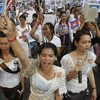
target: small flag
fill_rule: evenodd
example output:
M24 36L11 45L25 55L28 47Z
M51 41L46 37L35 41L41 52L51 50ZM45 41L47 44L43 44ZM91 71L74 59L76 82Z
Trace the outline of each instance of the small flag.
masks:
M6 6L7 0L3 0L2 4L1 13L1 14L5 14L6 10Z
M71 22L70 21L71 27L71 29L74 29L78 27L79 25L79 20L77 19L75 20Z
M10 10L11 6L15 3L15 0L7 0L6 9L6 11Z

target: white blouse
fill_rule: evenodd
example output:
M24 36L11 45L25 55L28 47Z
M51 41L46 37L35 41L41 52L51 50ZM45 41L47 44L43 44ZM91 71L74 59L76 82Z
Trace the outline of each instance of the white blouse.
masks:
M38 73L39 63L39 61L37 60L33 60L31 59L30 63L27 69L25 70L24 70L27 76L28 75L30 77L31 87L31 94L29 98L32 98L31 97L32 95L34 100L35 100L36 97L37 99L38 100L56 100L54 99L55 95L55 91L58 90L59 92L59 94L67 93L66 80L65 70L62 68L55 66L53 66L56 74L54 78L50 80L45 79L42 75ZM52 99L49 98L53 97L52 98ZM28 99L30 100L32 99Z
M83 64L82 75L82 83L78 83L78 75L77 75L71 80L67 82L67 87L69 92L70 91L74 93L79 93L80 91L84 91L87 87L87 77L89 76L90 72L92 69L92 67L95 67L96 65L94 61L96 60L96 56L93 52L89 51L88 53L87 51L87 57ZM70 55L68 54L67 54L64 56L63 57L61 60L61 64L62 68L64 68L66 70L66 74L70 73L71 72L75 69L75 65Z
M12 88L16 86L20 83L20 74L18 73L15 74L14 72L14 74L7 72L0 67L0 85L1 87ZM15 71L17 70L17 67L14 63L14 61L18 61L19 65L18 67L21 68L21 64L18 58L15 59L7 63L5 63L9 68L10 70Z
M61 42L60 38L55 35L53 35L53 37L51 41L49 42L51 43L52 43L57 47L61 47ZM50 41L48 41L47 37L44 36L44 39L43 37L39 35L39 43L42 44L43 44L43 41L45 43Z

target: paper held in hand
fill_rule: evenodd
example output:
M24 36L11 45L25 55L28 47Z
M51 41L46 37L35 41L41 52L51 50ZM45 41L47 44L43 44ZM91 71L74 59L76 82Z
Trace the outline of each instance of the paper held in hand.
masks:
M95 18L96 18L98 14L98 10L100 9L100 5L99 4L91 3L85 3L83 11L83 13L85 17L85 22L95 22Z

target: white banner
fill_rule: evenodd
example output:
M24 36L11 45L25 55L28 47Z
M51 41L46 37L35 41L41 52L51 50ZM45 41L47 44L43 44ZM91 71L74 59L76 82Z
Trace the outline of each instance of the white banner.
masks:
M57 15L49 14L44 14L44 22L47 23L45 22L50 22L54 25L55 20L56 16Z
M45 0L45 13L48 13L48 9L51 9L55 12L58 7L61 6L62 6L62 0Z

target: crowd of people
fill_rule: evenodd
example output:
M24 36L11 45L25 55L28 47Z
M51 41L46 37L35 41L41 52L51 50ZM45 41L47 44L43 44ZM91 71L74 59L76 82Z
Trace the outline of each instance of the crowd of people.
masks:
M55 13L55 21L54 24L50 22L44 22L45 17L44 16L45 10L38 1L38 4L29 3L27 6L23 4L22 5L14 4L8 14L2 15L0 19L0 86L7 100L22 100L23 94L25 90L25 79L29 77L30 83L30 94L27 100L86 100L88 89L88 79L91 85L92 91L91 100L96 100L97 96L97 90L93 71L93 67L97 67L95 62L97 57L100 56L100 30L97 21L93 22L85 22L84 16L82 12L82 5L76 5L66 4L65 9L61 8L58 8ZM79 83L79 72L82 71L81 75L82 83ZM77 25L72 27L72 23L77 21ZM47 14L54 14L52 11ZM19 10L16 12L14 11Z

